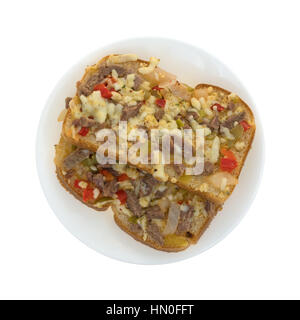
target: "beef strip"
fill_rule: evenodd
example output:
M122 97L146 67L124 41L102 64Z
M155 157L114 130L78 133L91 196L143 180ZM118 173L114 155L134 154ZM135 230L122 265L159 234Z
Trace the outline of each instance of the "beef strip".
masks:
M142 209L139 203L139 201L137 197L133 191L126 191L127 197L126 204L129 210L131 210L134 215L134 216L139 217L142 215Z
M99 173L91 176L88 176L88 180L95 184L97 188L101 189L102 191L104 188L105 184L104 179L102 174Z
M182 211L181 209L180 216L176 234L181 234L187 232L191 227L192 222L194 214L194 207L190 205L188 211Z
M79 82L78 87L78 97L82 94L86 96L90 95L93 91L94 86L99 83L103 81L107 76L111 74L112 70L116 70L116 73L117 71L119 77L123 77L127 74L129 73L125 68L118 65L111 65L107 66L103 65L99 67L99 68L94 74L90 76L86 82Z
M75 172L72 168L71 170L67 171L67 173L63 176L67 179L70 179L73 175Z
M184 129L191 129L191 126L186 122L184 122L183 130Z
M139 91L140 86L143 82L143 80L139 75L135 74L134 83L133 89L137 91L138 89Z
M151 194L152 191L154 187L158 182L152 175L148 174L147 174L141 179L140 186L140 191L139 193L140 197L146 196L150 194Z
M172 164L172 166L176 174L180 176L185 172L185 166L182 164Z
M207 213L209 216L213 216L214 215L216 211L216 207L214 203L207 200L205 203L205 209Z
M90 182L93 182L93 176L94 176L92 172L88 171L86 175L87 176L87 180Z
M227 108L229 110L234 110L235 109L235 105L232 101L228 103Z
M215 168L214 164L208 161L205 161L204 165L204 169L203 170L202 175L206 176L212 174L214 170L214 166Z
M86 159L92 154L89 150L85 149L77 149L66 157L63 162L64 169L67 171L74 168L75 166L81 162Z
M214 117L208 124L207 122L207 126L212 130L214 130L218 131L220 127L220 124L218 116L214 116Z
M142 232L142 227L137 223L130 223L129 226L130 231L134 233L135 234L140 232L141 230Z
M195 118L194 119L194 120L198 120L199 119L199 115L194 111L189 111L187 112L185 117L188 119L191 117Z
M96 121L95 120L84 117L79 118L81 119L77 119L73 120L72 125L74 125L76 127L84 127L88 128L93 127L99 127L101 124Z
M164 243L164 239L157 225L154 223L150 221L149 221L146 229L148 234L152 240L160 245L163 245Z
M138 105L131 106L125 105L122 110L121 119L122 121L126 121L133 117L134 117L138 114L140 109L142 105L142 102L140 102L136 104Z
M112 197L118 190L118 183L116 179L114 179L111 181L105 182L102 190L105 197Z
M234 115L233 115L228 118L222 123L223 126L228 128L231 129L234 127L234 123L237 121L238 122L242 121L245 117L245 112L241 112L241 113Z
M164 195L165 197L166 191L167 193L167 188L163 191L158 191L160 190L156 191L156 192L154 196L155 199L161 199Z
M165 114L164 109L160 108L155 112L154 116L156 119L158 121L162 119L164 115Z
M68 109L69 108L69 104L72 99L71 97L67 97L65 100L65 108Z
M148 207L145 211L145 213L148 219L164 219L165 217L164 213L162 211L158 205L153 205L155 206Z

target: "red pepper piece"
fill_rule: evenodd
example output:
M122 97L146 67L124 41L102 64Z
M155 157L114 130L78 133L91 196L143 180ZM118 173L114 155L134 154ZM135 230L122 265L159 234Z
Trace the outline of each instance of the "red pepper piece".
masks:
M127 176L128 175L124 173L122 174L118 177L118 181L120 182L128 180L130 178Z
M85 136L88 134L89 130L89 128L83 127L82 127L78 133L80 134L78 135Z
M95 91L99 90L101 94L102 97L108 99L110 99L112 97L112 93L110 91L105 85L106 84L101 83L99 84L98 84L94 87L94 91Z
M89 187L87 187L87 188L83 190L83 201L86 202L93 199L94 198L93 191L95 189L93 189Z
M220 161L220 167L222 171L225 171L230 172L234 170L237 166L237 161L233 159L226 158L222 158Z
M166 103L166 100L164 99L156 99L156 102L155 100L156 105L157 105L162 108L164 108Z
M102 170L101 173L103 175L106 177L106 181L112 181L114 178L115 177L111 174L112 173L107 170Z
M214 106L217 106L217 111L220 112L224 110L225 108L221 105L217 103L213 104L211 107L211 109L214 110Z
M251 128L251 124L250 126L247 121L244 120L239 123L242 125L242 126L244 130L245 131L246 131Z
M125 191L124 190L120 190L116 192L118 198L121 203L121 204L125 204L125 203L127 199L127 195Z
M232 151L225 148L221 148L221 154L225 157L229 159L236 160L236 158L233 152Z

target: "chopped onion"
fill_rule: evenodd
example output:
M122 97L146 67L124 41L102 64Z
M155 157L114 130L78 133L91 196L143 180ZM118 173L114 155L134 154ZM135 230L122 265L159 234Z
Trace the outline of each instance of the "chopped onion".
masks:
M212 184L215 188L220 189L225 188L224 186L224 182L226 178L226 185L229 186L237 184L237 179L229 173L227 172L218 172L212 175L207 178L208 182Z
M174 82L167 86L171 91L173 95L177 96L178 97L187 101L190 101L191 99L191 93L186 85L182 84L177 81L174 84Z
M57 119L59 123L60 122L63 121L66 115L67 111L67 109L63 109L60 113Z
M172 82L172 81L176 81L176 76L170 73L169 73L162 69L158 67L156 67L153 72L152 72L148 74L144 74L143 77L146 81L148 81L153 85L161 85Z
M171 202L167 199L169 198L164 197L160 199L157 202L158 205L163 212L166 212L169 207L170 203Z
M180 208L179 204L175 203L172 203L169 209L168 217L167 221L166 226L163 232L164 235L173 234L177 229L178 224L180 215Z

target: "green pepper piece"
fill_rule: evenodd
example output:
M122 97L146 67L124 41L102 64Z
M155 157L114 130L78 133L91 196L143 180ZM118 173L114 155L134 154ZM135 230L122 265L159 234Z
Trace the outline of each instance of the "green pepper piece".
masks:
M133 216L132 216L128 218L128 220L131 224L132 223L136 224L138 219L137 217Z
M204 110L202 108L199 112L200 117L203 118L207 115L206 114Z
M184 124L182 120L181 119L177 119L176 121L178 128L180 128L184 127Z
M113 198L109 197L103 197L96 202L103 202L113 200Z
M204 138L208 139L206 140L212 140L216 137L216 133L212 133L210 134Z
M234 136L236 140L240 138L242 135L244 130L243 129L242 125L238 124L238 125L234 127L231 131L232 135Z

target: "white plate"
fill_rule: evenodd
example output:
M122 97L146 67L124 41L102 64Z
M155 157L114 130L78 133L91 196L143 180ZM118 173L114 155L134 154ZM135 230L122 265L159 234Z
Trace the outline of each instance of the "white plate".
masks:
M264 143L261 123L253 101L249 94L240 81L226 66L214 57L201 49L185 43L174 40L161 38L141 38L126 40L111 44L90 54L69 70L59 82L51 94L42 113L37 135L36 152L37 167L40 181L46 197L53 211L65 227L76 237L91 248L109 257L130 263L143 264L162 264L174 262L190 258L201 253L217 243L233 230L245 215L256 195L262 174L264 161ZM136 53L140 58L148 60L152 55L161 58L160 66L164 69L177 75L179 80L193 86L199 83L211 83L236 93L250 105L255 115L257 127L256 137L242 172L239 183L234 192L197 244L182 252L176 253L168 253L157 251L134 240L115 225L111 210L99 213L85 206L64 190L56 179L54 161L54 145L58 142L62 125L57 122L57 118L64 105L64 98L75 94L75 82L81 78L86 66L96 63L100 58L111 53Z

